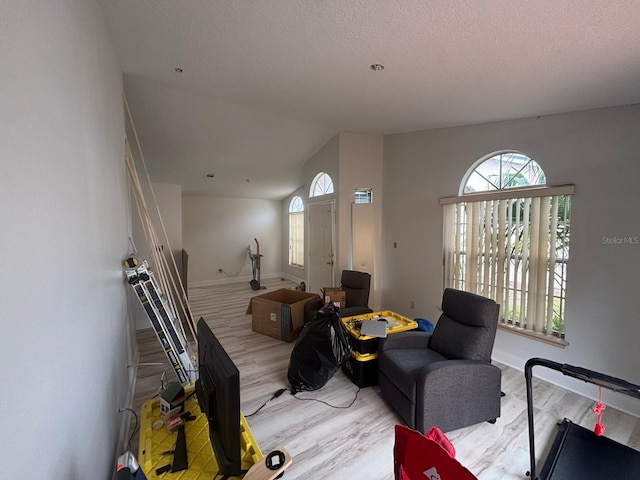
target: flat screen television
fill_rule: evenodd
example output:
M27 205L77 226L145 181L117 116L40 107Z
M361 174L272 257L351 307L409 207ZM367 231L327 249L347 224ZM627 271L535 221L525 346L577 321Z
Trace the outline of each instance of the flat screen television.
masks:
M239 371L236 366L204 320L200 318L197 324L198 350L198 363L199 377L195 385L196 394L200 408L207 417L208 421L210 441L219 467L219 473L225 478L242 475L241 454L241 441L240 428L241 424Z

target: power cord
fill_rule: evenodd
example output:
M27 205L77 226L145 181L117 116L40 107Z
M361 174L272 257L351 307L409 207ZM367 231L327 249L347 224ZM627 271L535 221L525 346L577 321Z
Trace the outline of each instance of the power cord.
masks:
M279 397L285 392L287 391L286 387L278 390L273 394L271 398L262 404L257 410L250 414L246 415L245 414L245 418L252 416L256 414L269 403L273 400Z
M139 427L139 419L137 414L133 409L126 407L118 409L120 413L126 411L130 412L134 415L135 423L134 429L129 438L127 445L127 450L131 449L131 445L133 438L138 431Z
M290 391L291 396L301 401L315 401L326 405L332 408L339 409L347 409L351 407L355 402L357 400L360 389L359 386L356 391L353 399L348 405L344 406L337 405L333 405L323 400L315 398L301 398L296 395L301 392ZM256 410L250 414L245 415L245 418L247 418L257 414L259 412L267 405L272 401L277 398L281 396L284 392L289 391L287 388L282 388L273 393L271 398L266 401Z
M220 269L222 274L223 272L228 278L237 277L243 269L247 263L248 255L246 255L244 261L241 266L239 270L234 274L231 274L227 272L223 269Z
M347 406L340 406L332 405L325 401L315 398L301 398L295 395L300 392L291 392L291 395L298 400L303 401L315 401L326 405L332 408L337 409L348 409L354 404L357 399L360 390L359 386L355 392L354 398Z

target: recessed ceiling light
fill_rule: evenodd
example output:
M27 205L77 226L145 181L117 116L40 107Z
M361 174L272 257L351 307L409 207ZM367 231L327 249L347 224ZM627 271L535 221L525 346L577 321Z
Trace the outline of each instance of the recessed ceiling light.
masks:
M385 68L384 65L380 64L374 64L370 65L371 70L378 72L381 71Z
M205 173L205 178L214 178L215 176L215 174L213 173L207 173L206 175Z
M179 67L176 67L174 68L175 72L179 73L183 73L183 69Z

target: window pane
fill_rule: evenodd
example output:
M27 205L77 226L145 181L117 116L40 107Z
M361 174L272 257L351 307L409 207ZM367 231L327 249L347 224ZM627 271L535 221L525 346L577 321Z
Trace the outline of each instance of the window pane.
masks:
M303 211L298 213L289 213L289 265L304 266L304 215Z
M334 192L332 179L326 172L321 172L317 174L312 183L310 190L310 197L313 197L330 194Z
M468 177L463 190L464 193L496 190L535 185L542 185L546 184L546 178L542 169L534 160L525 155L515 152L507 152L492 156L478 165Z
M501 305L501 315L506 323L531 331L548 335L555 334L564 336L564 312L570 229L570 196L551 196L549 197L522 198L473 202L461 202L445 206L444 240L445 286L462 289L493 298Z
M502 152L491 156L470 169L465 178L458 201L444 206L444 278L446 286L477 293L494 299L501 307L501 322L541 335L556 335L564 338L565 295L570 231L570 196L558 191L539 191L534 194L525 189L515 190L514 195L486 196L464 199L467 193L505 190L546 184L546 177L540 165L528 156L518 152Z
M356 189L355 194L355 203L358 204L365 204L372 203L372 189L368 188L363 188L361 189Z
M301 197L297 196L293 197L290 204L289 211L291 213L303 212L304 210L304 205Z

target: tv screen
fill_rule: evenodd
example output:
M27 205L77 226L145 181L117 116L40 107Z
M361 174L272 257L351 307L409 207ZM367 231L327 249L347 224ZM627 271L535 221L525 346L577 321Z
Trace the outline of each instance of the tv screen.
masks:
M219 473L225 478L242 475L241 454L241 436L239 371L202 317L197 324L198 348L198 363L199 377L195 385L196 395L201 409L208 419L210 440L219 468Z

